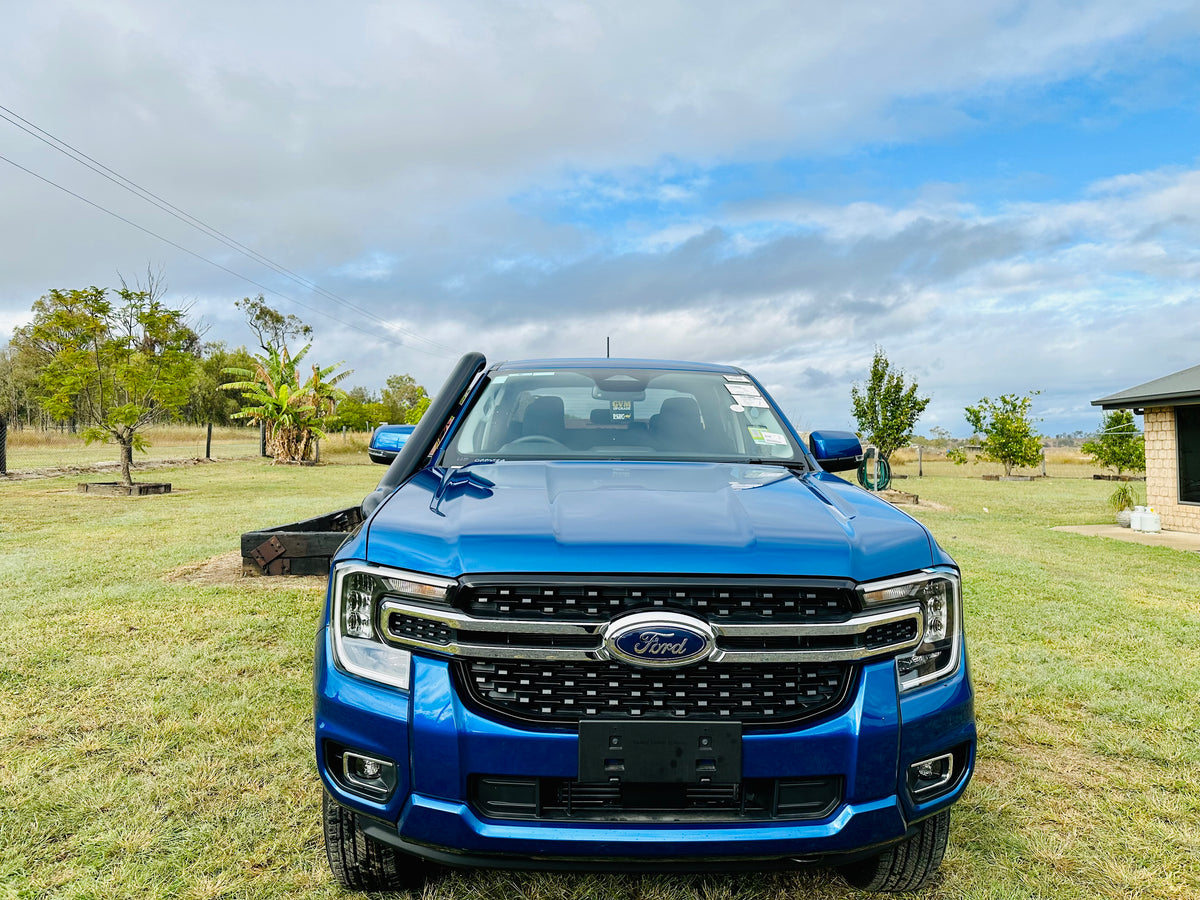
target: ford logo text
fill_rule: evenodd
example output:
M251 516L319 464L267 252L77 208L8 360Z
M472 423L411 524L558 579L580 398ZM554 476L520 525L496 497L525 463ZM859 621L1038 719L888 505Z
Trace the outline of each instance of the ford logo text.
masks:
M604 629L604 645L609 657L634 665L652 667L669 667L687 665L708 658L715 645L713 630L703 620L690 616L666 612L642 612L616 619Z

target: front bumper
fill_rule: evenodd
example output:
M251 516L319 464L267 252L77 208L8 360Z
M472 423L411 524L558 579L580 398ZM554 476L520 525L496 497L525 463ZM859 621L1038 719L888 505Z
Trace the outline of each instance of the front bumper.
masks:
M788 730L743 733L743 778L842 777L843 801L824 818L803 820L626 822L505 820L483 817L467 800L472 774L574 778L578 771L578 735L572 731L518 727L477 714L457 697L447 661L414 656L411 693L406 694L345 674L333 665L326 629L318 636L315 672L315 720L318 766L326 790L338 802L363 816L364 830L373 838L419 856L447 864L546 869L630 870L639 864L695 870L769 865L773 861L842 861L905 839L913 823L938 812L959 799L974 766L973 697L965 661L954 676L930 687L899 696L892 662L865 664L852 695L838 713ZM396 761L396 787L389 797L373 799L347 789L329 764L327 746L345 747ZM916 803L904 785L909 764L966 745L965 763L944 793Z

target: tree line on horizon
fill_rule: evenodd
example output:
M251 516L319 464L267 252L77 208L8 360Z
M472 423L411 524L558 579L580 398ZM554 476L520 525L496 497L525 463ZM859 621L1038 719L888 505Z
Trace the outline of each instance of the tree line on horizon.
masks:
M118 445L123 483L129 484L133 451L146 449L145 427L164 422L229 425L248 420L264 424L269 451L277 460L296 461L312 458L316 441L332 428L365 431L382 422L417 422L430 401L424 389L408 374L392 375L378 395L362 387L345 391L339 385L353 373L340 363L325 367L304 362L312 343L297 348L289 342L311 338L312 327L267 305L262 295L235 302L259 344L259 352L204 340L184 308L167 302L162 275L148 269L144 280L115 288L53 289L33 303L33 321L16 329L7 347L0 348L0 424L17 429L71 428L86 442L99 441Z
M157 421L226 425L248 420L261 422L266 430L269 453L278 460L297 461L312 458L316 441L331 429L367 430L381 422L416 423L430 403L425 389L408 374L391 375L381 393L339 386L353 373L338 363L325 367L305 362L312 342L295 349L294 341L311 339L314 330L295 316L271 308L261 295L236 301L261 352L204 340L183 309L166 303L163 276L148 269L145 278L130 286L122 277L120 288L53 289L33 303L33 321L15 331L8 347L0 349L0 420L16 427L71 423L86 441L100 440L120 447L123 480L128 483L133 450L145 449L144 427ZM913 444L915 424L931 400L876 346L867 381L851 387L851 405L862 437L886 464L896 450ZM964 410L979 457L1001 463L1006 471L1038 465L1047 439L1038 433L1030 411L1037 391L982 399ZM1144 442L1129 411L1107 413L1095 438L1081 447L1100 464L1122 471L1144 469ZM935 427L933 445L944 442L948 456L961 464L968 461L968 444Z

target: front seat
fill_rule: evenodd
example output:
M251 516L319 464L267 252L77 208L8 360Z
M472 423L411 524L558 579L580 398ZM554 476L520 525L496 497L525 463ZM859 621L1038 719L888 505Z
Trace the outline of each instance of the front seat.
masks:
M683 452L706 452L709 443L702 421L699 407L695 399L689 396L668 398L662 402L660 412L651 419L652 438L657 448Z
M565 410L562 398L555 395L543 395L535 398L526 410L523 422L522 436L538 435L550 438L561 443L565 440Z

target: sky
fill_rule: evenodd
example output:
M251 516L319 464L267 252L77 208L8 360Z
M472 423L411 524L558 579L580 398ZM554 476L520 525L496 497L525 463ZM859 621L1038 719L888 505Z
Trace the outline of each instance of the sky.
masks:
M970 434L962 409L984 397L1038 391L1032 411L1045 435L1097 429L1101 414L1091 400L1200 363L1200 6L1188 1L911 0L908 4L681 0L338 3L144 0L4 2L0 83L0 347L50 288L115 287L156 270L210 341L254 344L235 300L256 295L314 327L312 360L355 370L345 383L379 390L389 375L409 372L434 393L462 352L481 350L491 360L605 355L731 362L756 374L800 430L852 428L851 385L865 381L876 346L932 399L916 430Z

